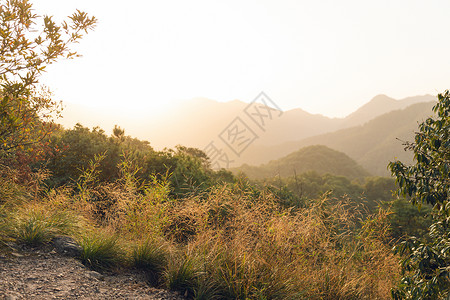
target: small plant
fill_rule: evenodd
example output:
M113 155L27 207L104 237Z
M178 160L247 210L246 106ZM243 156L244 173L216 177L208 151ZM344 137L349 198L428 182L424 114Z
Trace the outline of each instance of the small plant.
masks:
M214 279L208 276L201 276L201 278L199 278L198 284L194 292L193 298L196 300L207 300L224 299L221 295L221 291L220 287Z
M124 260L124 256L123 251L118 242L117 236L113 235L109 235L105 233L96 234L92 234L89 235L82 238L80 244L82 248L81 261L87 266L93 269L98 270L109 270L119 265Z
M73 215L68 212L64 211L49 212L42 208L34 207L17 211L16 217L11 220L10 226L13 232L13 236L20 242L33 246L48 242L57 235L62 234L70 234L76 231L78 221Z
M201 275L195 262L193 258L185 257L180 260L174 260L170 262L165 272L165 279L167 288L171 290L178 291L182 293L186 296L192 297L195 293L198 288L199 284L199 276Z
M145 271L151 284L156 285L167 264L168 260L168 252L164 249L162 245L159 245L154 242L148 240L143 243L135 247L132 251L132 262L134 266L140 269Z

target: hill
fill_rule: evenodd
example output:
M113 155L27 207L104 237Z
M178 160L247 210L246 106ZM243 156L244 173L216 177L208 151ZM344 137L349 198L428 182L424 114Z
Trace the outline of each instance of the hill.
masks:
M435 100L435 97L431 95L427 95L410 97L399 100L396 100L385 95L377 95L369 102L361 107L356 111L352 113L345 118L341 128L346 128L361 125L375 118L391 111L407 108L407 107L417 103L429 102Z
M71 128L78 122L89 127L99 126L108 132L117 124L126 130L127 134L149 141L154 148L161 149L168 147L173 147L178 144L202 149L217 137L236 117L240 117L259 136L254 145L261 149L293 141L298 141L311 137L342 129L361 125L385 113L406 107L417 102L430 101L435 98L429 95L412 97L398 100L382 95L378 95L356 111L345 118L331 118L318 114L311 114L299 108L286 111L278 118L274 118L263 131L244 115L244 110L248 104L242 101L236 100L225 102L219 102L205 98L197 98L181 102L166 111L159 113L132 108L120 107L91 108L69 103L63 113L64 117L60 122L66 127ZM262 155L253 151L252 156L245 156L235 159L235 166L245 163L263 163L269 161L265 159L266 153L259 160L254 158Z
M389 175L388 171L386 167L389 161L396 159L407 162L412 162L412 157L411 153L405 151L401 141L409 141L413 140L415 129L419 123L431 115L431 109L435 102L429 102L414 104L404 109L393 111L382 115L362 125L344 129L308 138L302 140L285 143L272 147L255 148L251 149L244 154L251 157L254 152L257 159L267 161L278 158L294 151L300 148L312 145L324 145L328 147L344 153L353 159L364 168L374 175L385 176Z
M359 178L371 175L344 153L334 150L322 145L316 145L303 148L277 160L273 160L267 164L258 167L254 166L244 165L239 168L233 169L233 173L244 172L249 178L254 179L272 178L276 176L287 177L310 171L314 171L320 174L330 173L331 174L345 176L349 178Z

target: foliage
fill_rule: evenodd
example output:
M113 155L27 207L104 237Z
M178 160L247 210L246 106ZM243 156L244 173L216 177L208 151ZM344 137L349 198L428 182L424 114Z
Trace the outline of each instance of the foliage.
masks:
M419 130L416 134L414 143L407 144L407 149L413 151L415 164L410 166L405 165L399 161L392 162L389 166L396 179L399 194L410 197L410 202L419 207L427 203L433 207L433 223L429 228L429 234L431 241L422 241L413 237L406 241L395 249L406 256L402 263L405 276L402 280L398 290L393 292L394 298L419 299L443 299L449 296L450 290L450 232L449 228L450 222L450 203L449 199L450 181L450 139L449 135L450 127L450 92L446 92L438 95L438 102L433 108L435 115L419 125Z
M197 266L192 258L186 257L183 257L171 260L164 274L167 288L171 290L178 291L186 296L190 296L192 297L194 293L198 286L198 279L200 274L200 270L196 269Z
M105 131L97 127L91 130L77 123L73 129L60 129L51 136L51 145L57 150L45 157L39 166L45 166L54 175L46 182L51 188L67 184L71 184L90 167L91 162L98 156L103 156L97 167L98 172L97 177L98 182L113 182L122 177L121 165L124 159L134 166L134 176L139 182L152 181L155 175L158 179L166 179L171 187L171 194L180 198L188 194L204 191L218 182L234 182L234 177L231 172L224 170L213 171L210 167L205 153L199 149L177 146L175 150L169 149L162 151L155 151L148 142L139 140L126 135L124 130L117 126L113 129L113 133L109 138L105 133Z
M332 195L335 197L340 197L347 196L353 199L357 199L361 197L364 190L362 186L357 183L352 181L346 177L329 174L320 175L316 172L306 172L294 177L289 177L281 181L283 184L285 181L286 186L292 191L296 193L301 198L315 199L328 192L328 191L332 191ZM274 182L275 186L277 184L275 180Z
M23 202L29 200L30 193L26 186L17 183L18 174L17 170L10 167L4 165L0 165L0 205L8 205L11 203L18 203Z
M150 282L155 285L157 284L161 275L165 269L167 265L169 255L167 250L163 248L159 242L147 240L142 243L134 247L131 254L133 266L138 268L144 270L147 275Z
M20 212L13 221L13 225L14 237L20 242L31 245L36 245L48 242L57 235L64 234L73 234L76 227L77 221L70 213L62 211L51 212L45 211L40 208L29 208L24 212Z
M124 261L124 253L121 247L117 236L108 232L92 232L82 238L80 242L81 248L82 246L81 260L84 264L95 270L109 270L117 266Z
M429 227L432 223L431 209L430 209L429 205L423 205L421 209L419 210L407 200L402 198L399 198L387 203L390 207L392 214L388 217L391 225L391 236L396 240L404 240L411 236L423 239L429 239L428 232Z
M68 183L72 180L76 179L82 174L82 170L89 168L90 161L96 156L104 154L100 171L102 178L111 178L112 181L117 178L117 174L116 165L119 164L121 151L119 145L105 135L103 130L96 128L91 130L78 124L72 130L61 130L52 135L51 140L55 149L61 149L46 158L46 167L52 172L53 177L49 183L52 186L57 186Z
M11 154L18 148L23 148L42 141L52 129L53 118L59 114L61 109L57 102L52 100L50 92L45 88L37 86L39 77L47 66L61 58L72 58L78 54L70 50L70 46L80 40L82 36L95 26L96 19L88 17L86 13L78 11L69 17L70 21L65 21L59 26L48 16L40 17L33 12L31 3L27 0L7 0L0 5L0 34L2 42L0 47L0 152L2 159Z
M205 153L199 149L183 147L184 146L177 146L173 157L176 162L172 175L172 181L175 187L174 192L177 196L204 190L210 185L209 168L208 159Z

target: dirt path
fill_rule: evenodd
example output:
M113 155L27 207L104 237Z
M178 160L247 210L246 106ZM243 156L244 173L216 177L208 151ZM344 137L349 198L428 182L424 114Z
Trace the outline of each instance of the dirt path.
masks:
M6 299L10 300L17 299L143 299L180 300L184 298L174 293L150 287L146 284L144 275L137 273L125 273L117 275L104 275L88 269L76 259L59 255L54 250L48 251L36 250L32 252L27 251L18 253L0 254L0 299Z

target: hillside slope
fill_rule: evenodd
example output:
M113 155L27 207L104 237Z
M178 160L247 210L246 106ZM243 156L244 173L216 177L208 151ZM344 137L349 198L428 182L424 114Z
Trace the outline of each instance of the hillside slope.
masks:
M314 171L320 174L330 173L331 174L345 176L349 178L360 178L371 175L344 153L334 150L322 145L315 145L303 148L284 157L277 160L272 161L267 164L258 167L254 166L244 165L239 168L233 169L233 173L244 172L249 178L254 179L272 178L276 176L287 177L310 171Z
M264 159L268 161L272 159L276 159L303 147L311 145L324 145L328 147L344 153L353 159L364 168L374 175L385 176L389 175L387 168L388 162L397 159L407 162L413 161L411 153L405 151L401 141L411 141L417 128L418 124L432 114L431 109L435 102L415 104L401 110L393 111L378 117L362 125L316 136L299 141L285 143L274 147L266 147L263 149L251 149L261 155L258 159ZM252 155L249 150L245 155ZM266 155L263 158L261 154Z
M375 118L384 114L395 110L404 109L414 104L427 102L434 101L436 97L429 95L418 96L410 97L399 100L394 99L389 97L385 95L377 95L369 102L361 107L356 111L347 116L343 121L342 128L346 128L364 124L369 121Z

